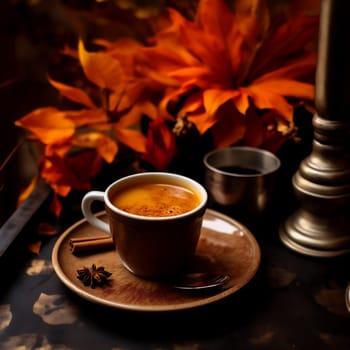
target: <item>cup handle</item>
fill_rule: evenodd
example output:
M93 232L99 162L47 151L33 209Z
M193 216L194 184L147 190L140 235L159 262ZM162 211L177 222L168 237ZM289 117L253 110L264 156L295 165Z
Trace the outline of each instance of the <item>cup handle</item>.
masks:
M104 192L98 191L91 191L87 193L86 193L82 200L81 205L81 209L84 216L89 223L93 226L111 235L109 227L109 224L96 217L96 215L92 212L91 207L92 203L95 201L100 201L104 202Z

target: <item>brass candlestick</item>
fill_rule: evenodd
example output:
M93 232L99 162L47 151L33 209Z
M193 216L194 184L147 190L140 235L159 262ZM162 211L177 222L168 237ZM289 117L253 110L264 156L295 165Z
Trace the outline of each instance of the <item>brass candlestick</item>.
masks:
M321 5L320 25L318 41L318 58L316 74L316 82L315 101L317 113L313 117L314 136L311 154L301 162L299 169L291 179L296 197L300 202L300 208L283 223L280 228L280 238L285 245L300 253L312 256L325 257L337 256L350 252L350 156L349 152L350 118L350 29L349 21L350 2L339 0L322 0Z

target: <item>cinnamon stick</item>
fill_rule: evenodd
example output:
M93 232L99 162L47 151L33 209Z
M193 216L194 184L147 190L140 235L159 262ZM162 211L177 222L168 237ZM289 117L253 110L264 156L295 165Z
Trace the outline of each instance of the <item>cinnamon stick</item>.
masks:
M101 250L114 248L113 240L111 236L109 236L103 235L105 236L87 237L71 238L69 241L70 249L73 254L77 254L81 253L92 252Z

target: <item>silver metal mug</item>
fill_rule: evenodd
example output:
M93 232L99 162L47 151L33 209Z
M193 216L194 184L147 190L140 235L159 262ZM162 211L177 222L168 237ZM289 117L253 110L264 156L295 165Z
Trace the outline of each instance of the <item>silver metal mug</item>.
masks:
M273 197L276 183L276 176L281 164L279 158L269 151L252 147L234 146L232 147L217 149L206 154L204 158L205 172L204 182L209 195L209 199L214 206L218 206L226 212L233 215L255 216L263 214L268 207Z

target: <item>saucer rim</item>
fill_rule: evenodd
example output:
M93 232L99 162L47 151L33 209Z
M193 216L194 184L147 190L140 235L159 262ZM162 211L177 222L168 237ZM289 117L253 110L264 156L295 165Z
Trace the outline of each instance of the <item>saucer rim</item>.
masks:
M88 290L73 283L61 267L59 256L59 251L62 245L73 232L80 226L88 223L84 217L67 228L59 237L55 243L52 252L51 259L53 268L60 281L69 289L82 298L95 304L102 305L114 309L142 312L166 312L193 309L216 302L234 294L236 292L241 289L253 279L257 272L261 262L261 249L255 237L246 226L225 214L219 212L212 209L206 209L204 217L209 215L220 218L236 227L248 237L255 254L253 258L255 265L250 267L251 273L238 285L234 285L220 292L213 295L203 295L203 298L179 304L151 305L128 304L112 300L104 299L94 295ZM96 214L98 216L105 216L106 212L102 211Z

